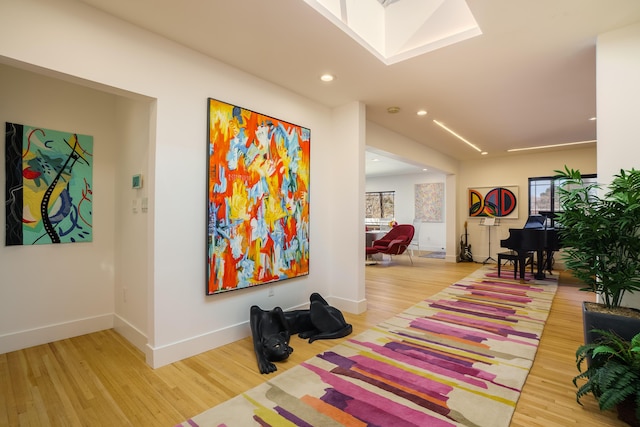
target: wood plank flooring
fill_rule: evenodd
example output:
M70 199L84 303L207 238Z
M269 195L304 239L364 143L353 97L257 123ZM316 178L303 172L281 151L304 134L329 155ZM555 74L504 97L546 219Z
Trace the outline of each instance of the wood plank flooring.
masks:
M268 378L258 373L250 337L155 370L145 364L143 355L112 329L0 355L0 426L172 426L259 384ZM564 272L533 367L525 385L511 424L516 427L625 426L613 413L601 413L592 397L583 399L584 407L575 403L575 389L570 379L575 375L574 351L582 341L581 301L592 300L589 295L578 291L579 286ZM470 263L447 263L442 260L414 257L414 267L406 256L397 256L391 264L366 266L368 311L358 316L345 314L356 334L398 313L466 276L481 265ZM287 361L278 364L279 371L283 371L333 346L339 341L319 341L312 344L294 337L291 344L295 351Z

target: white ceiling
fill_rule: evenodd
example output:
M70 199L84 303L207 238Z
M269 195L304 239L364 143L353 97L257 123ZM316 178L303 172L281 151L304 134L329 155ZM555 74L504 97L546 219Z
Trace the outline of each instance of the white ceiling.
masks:
M492 156L508 156L507 149L596 139L596 123L587 119L596 115L595 84L595 43L597 34L640 21L640 0L466 0L481 30L481 35L389 65L382 61L302 0L79 0L95 7L330 107L360 99L367 107L367 119L458 159L476 159L481 155L432 123L435 118ZM334 73L338 78L330 84L320 82L319 77L324 72ZM428 116L419 117L414 113L422 107L428 111ZM386 113L389 106L398 106L401 110L396 114ZM401 4L403 0L389 3L387 10Z
M444 174L434 169L430 170L427 166L411 162L394 155L370 148L368 148L365 154L365 169L367 178L398 175L417 174L421 174L425 176L437 176L444 179Z

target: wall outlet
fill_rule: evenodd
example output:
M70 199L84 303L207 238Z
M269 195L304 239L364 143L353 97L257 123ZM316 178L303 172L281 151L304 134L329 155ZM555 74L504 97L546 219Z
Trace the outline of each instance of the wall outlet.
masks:
M122 289L122 294L123 302L126 303L127 301L127 289L128 288L124 287Z

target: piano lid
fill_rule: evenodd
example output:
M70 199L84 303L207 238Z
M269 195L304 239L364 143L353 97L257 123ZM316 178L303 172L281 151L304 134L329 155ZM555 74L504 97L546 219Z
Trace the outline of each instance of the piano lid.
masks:
M527 220L523 228L524 229L541 229L545 228L545 224L547 220L546 216L540 215L530 215Z

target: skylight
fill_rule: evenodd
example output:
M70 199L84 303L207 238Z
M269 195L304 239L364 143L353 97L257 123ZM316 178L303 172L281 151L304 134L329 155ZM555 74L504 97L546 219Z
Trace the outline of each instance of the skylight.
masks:
M362 45L383 62L388 65L402 61L476 36L482 33L466 3L465 0L303 0Z

